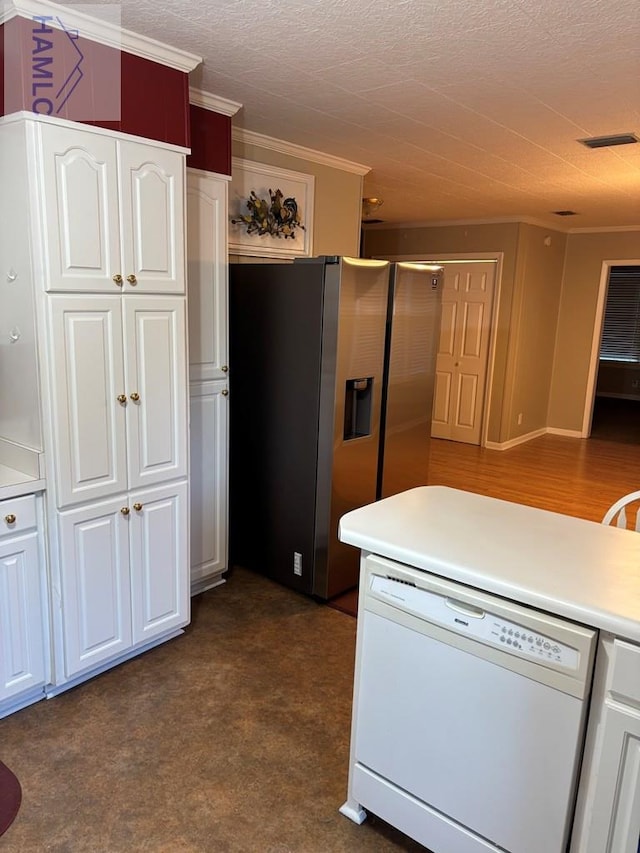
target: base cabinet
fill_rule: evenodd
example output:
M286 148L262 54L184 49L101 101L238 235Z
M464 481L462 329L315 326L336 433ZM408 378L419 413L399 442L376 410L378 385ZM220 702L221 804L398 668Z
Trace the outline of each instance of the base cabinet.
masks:
M189 601L188 578L184 570L188 557L187 528L187 482L138 491L59 514L59 523L62 608L65 676L69 679L99 666L188 623L189 619Z
M38 697L43 698L46 673L44 633L45 629L45 612L43 597L38 535L35 525L35 497L32 495L0 503L0 717Z
M604 638L598 653L598 660L592 705L596 710L590 723L571 853L638 853L640 849L640 646L611 638Z
M190 402L191 456L198 463L192 465L190 485L191 499L191 589L194 594L219 584L227 567L227 491L228 463L227 454L228 396L225 381L192 383L190 389Z

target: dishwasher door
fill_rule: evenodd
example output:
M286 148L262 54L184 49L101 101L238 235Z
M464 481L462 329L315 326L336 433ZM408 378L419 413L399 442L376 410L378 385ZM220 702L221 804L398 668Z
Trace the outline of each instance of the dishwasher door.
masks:
M554 680L555 670L579 669L589 681L594 632L553 619L529 610L482 594L479 607L471 589L445 582L444 594L414 586L416 577L424 582L425 575L401 568L396 579L376 581L380 560L367 577L368 592L360 616L360 652L354 733L355 743L354 797L367 809L368 785L374 777L428 806L430 811L461 831L459 850L501 849L514 853L560 853L566 849L574 803L577 771L582 750L585 701L578 688L568 693L544 681ZM542 647L554 643L553 626L558 627L566 654L560 666L548 659L529 661L533 654L513 638L517 632L536 651L536 638L544 627ZM424 606L425 610L434 612L436 621L451 610L451 628L430 624L415 614ZM422 836L417 839L439 852L434 839ZM567 631L577 631L579 643L567 643ZM505 652L503 635L518 646ZM466 632L489 638L477 640Z

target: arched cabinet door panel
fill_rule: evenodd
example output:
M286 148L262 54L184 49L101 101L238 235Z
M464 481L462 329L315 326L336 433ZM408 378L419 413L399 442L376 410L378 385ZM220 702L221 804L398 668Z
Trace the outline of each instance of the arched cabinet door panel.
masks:
M184 156L176 152L124 141L119 143L118 151L121 183L122 227L124 289L162 293L183 293L185 288L184 227Z
M118 206L117 142L109 137L79 132L74 129L43 124L40 129L43 152L42 169L44 216L44 240L47 263L43 265L47 290L113 292L119 289L113 278L120 273L121 259Z

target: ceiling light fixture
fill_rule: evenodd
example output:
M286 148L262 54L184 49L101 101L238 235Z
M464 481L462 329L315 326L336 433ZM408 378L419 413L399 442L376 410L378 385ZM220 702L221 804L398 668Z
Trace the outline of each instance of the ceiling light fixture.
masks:
M560 210L556 211L553 211L554 214L560 216L572 216L577 215L577 212L570 210Z
M580 143L592 149L638 143L640 140L634 133L622 133L620 134L582 139L576 140Z
M379 220L373 220L372 217L383 203L383 199L376 197L368 197L362 199L362 217L364 221L372 222L373 221L381 221Z

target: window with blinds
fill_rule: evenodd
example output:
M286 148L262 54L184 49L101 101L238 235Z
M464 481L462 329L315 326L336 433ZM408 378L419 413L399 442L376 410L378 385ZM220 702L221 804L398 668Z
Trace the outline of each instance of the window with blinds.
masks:
M604 321L600 350L600 359L636 363L640 363L640 266L613 266L610 270Z

